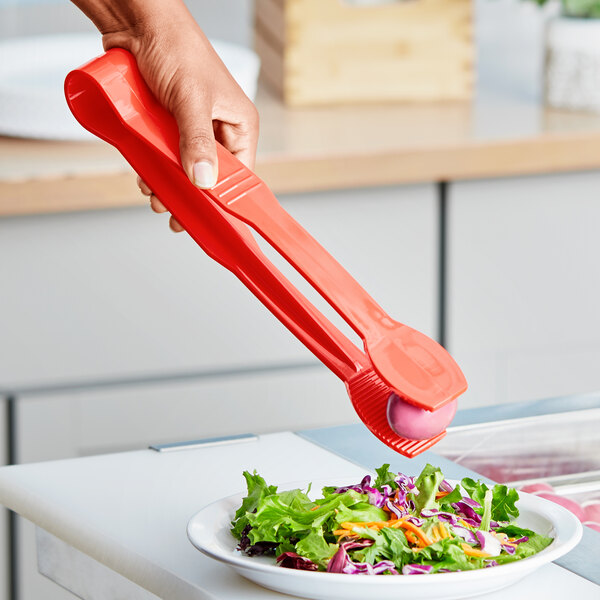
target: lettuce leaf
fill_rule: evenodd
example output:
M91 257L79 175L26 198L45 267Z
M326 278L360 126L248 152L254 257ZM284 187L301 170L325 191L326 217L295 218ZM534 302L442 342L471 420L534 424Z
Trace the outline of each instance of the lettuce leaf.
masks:
M519 496L517 490L501 484L496 484L493 489L492 510L492 520L499 521L510 521L519 516L519 511L515 504L519 500Z
M421 549L415 557L413 562L421 564L430 564L433 568L433 572L437 572L441 569L448 569L452 571L461 571L477 569L483 567L483 559L468 557L460 545L461 541L450 538L446 538L432 544Z
M515 504L519 498L518 491L501 484L495 484L492 491L491 520L498 521L510 521L519 516L519 511ZM461 485L471 498L481 504L482 508L475 507L474 510L482 516L485 497L488 487L485 483L468 478L463 478Z
M341 494L333 494L319 503L313 503L300 489L265 497L260 501L254 513L247 514L248 523L253 527L248 534L252 543L259 541L283 542L285 538L292 536L299 539L309 534L311 530L320 528L328 521L337 516L335 511L343 512L347 520L351 519L351 513L346 510L351 507L356 507L358 511L374 510L371 514L381 518L382 510L371 506L366 501L367 496L350 490Z
M387 527L378 531L365 528L357 530L362 538L370 539L374 541L373 545L358 550L352 551L353 560L361 562L368 562L374 564L383 560L391 560L399 571L404 565L414 561L414 554L409 545L404 533L401 529L395 529Z
M481 508L474 508L475 512L481 515L483 512L483 506L485 494L489 488L486 484L481 481L476 481L471 478L463 478L461 481L462 488L466 491L470 498L481 504Z
M493 492L488 489L485 493L483 501L483 513L481 523L479 529L486 532L490 529L490 525L492 514Z
M462 492L459 485L455 485L454 490L439 500L440 510L448 512L455 512L451 505L454 503L459 501L462 497Z
M389 485L392 489L396 489L398 487L395 481L397 474L389 471L390 464L386 463L379 468L375 470L377 474L377 477L374 483L373 487L378 488L384 485Z
M335 515L334 520L335 523L340 524L344 522L370 522L383 521L388 519L388 514L382 509L374 506L366 502L359 502L349 506L343 504L339 506L338 511Z
M419 494L411 494L417 514L426 508L437 508L436 494L438 491L440 483L444 480L444 475L440 469L429 464L424 467L421 473L415 481L415 485Z
M253 475L249 471L244 471L243 475L246 481L248 494L242 501L241 505L236 512L234 518L231 523L232 525L232 534L240 540L242 532L248 524L247 513L252 513L257 507L262 499L277 492L277 486L268 486L263 478L254 471Z
M516 546L515 554L511 555L503 554L497 557L494 557L499 564L503 564L529 557L543 550L553 542L552 538L532 532L530 532L528 541L520 543Z
M317 529L312 531L305 537L296 543L294 551L300 555L309 559L321 566L325 567L329 559L337 552L338 548L337 544L327 543L324 538L322 529Z

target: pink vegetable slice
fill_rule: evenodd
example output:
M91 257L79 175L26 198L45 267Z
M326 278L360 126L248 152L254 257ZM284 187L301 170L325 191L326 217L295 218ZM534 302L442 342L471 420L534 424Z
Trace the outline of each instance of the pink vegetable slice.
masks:
M584 511L580 505L576 502L568 498L563 497L556 494L544 493L537 493L538 496L546 499L556 503L562 506L572 512L580 521L584 521L585 519Z
M457 406L457 400L452 401L436 411L428 411L409 404L394 393L388 398L387 417L390 427L400 436L415 440L421 440L433 437L445 430L452 420L456 412Z

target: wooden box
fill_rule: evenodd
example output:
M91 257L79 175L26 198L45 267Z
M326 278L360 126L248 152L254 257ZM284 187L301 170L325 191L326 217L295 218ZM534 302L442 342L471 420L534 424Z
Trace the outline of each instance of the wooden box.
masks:
M262 60L262 78L279 92L287 104L294 106L361 102L463 100L470 97L473 85L474 56L472 0L389 0L376 4L354 4L340 0L255 0L255 47Z

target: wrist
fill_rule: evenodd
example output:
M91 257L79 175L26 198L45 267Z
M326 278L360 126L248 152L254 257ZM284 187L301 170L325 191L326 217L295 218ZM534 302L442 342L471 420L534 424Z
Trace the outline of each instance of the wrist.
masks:
M114 47L124 48L135 54L145 41L154 38L157 32L165 33L169 28L179 29L185 22L194 21L182 0L129 0L125 2L121 0L72 0L93 22L102 35L104 50Z

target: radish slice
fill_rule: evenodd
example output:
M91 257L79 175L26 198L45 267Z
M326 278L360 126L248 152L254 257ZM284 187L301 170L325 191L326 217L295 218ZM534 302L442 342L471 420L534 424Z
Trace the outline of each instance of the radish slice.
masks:
M450 423L456 412L457 406L457 400L452 401L436 411L428 411L412 405L403 400L393 392L388 399L387 412L387 417L389 425L399 436L415 440L421 440L433 437L444 431Z
M536 495L540 492L547 492L554 493L554 488L550 485L546 483L541 482L539 483L535 483L526 485L521 488L521 491L531 494L535 494Z
M584 521L585 519L584 511L578 503L568 498L563 497L556 494L544 493L538 493L537 496L541 497L556 503L566 508L574 514L580 521Z
M584 515L586 521L600 522L600 501L595 501L592 503L585 503L583 506Z

